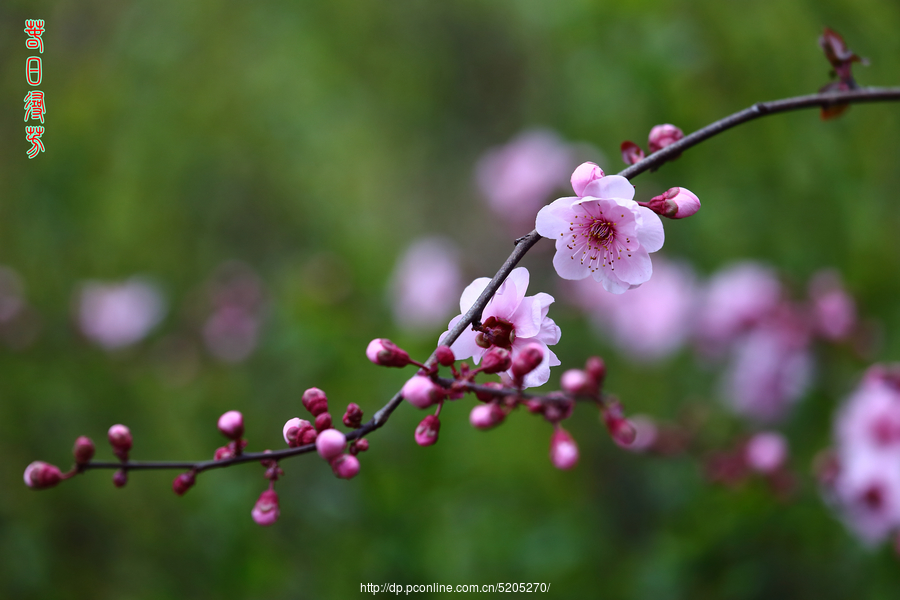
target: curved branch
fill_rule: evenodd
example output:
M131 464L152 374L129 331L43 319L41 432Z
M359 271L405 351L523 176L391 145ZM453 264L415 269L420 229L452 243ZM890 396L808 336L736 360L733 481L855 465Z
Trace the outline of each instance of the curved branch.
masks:
M820 93L766 102L761 102L717 121L648 156L617 174L630 180L648 170L653 170L681 154L686 150L710 138L736 126L765 116L807 108L818 107L826 108L834 105L889 101L900 101L900 87L888 88L864 88L843 92ZM315 451L315 443L304 446L269 452L246 453L227 459L196 462L180 461L91 462L78 467L79 471L91 469L123 469L130 470L157 469L182 469L200 471L227 467L235 464L264 460L277 460ZM465 329L474 323L480 323L482 311L499 287L524 256L542 237L534 230L516 241L516 247L469 310L441 341L445 345L451 345ZM345 435L348 441L359 439L384 425L403 399L399 391L366 424ZM433 366L436 360L433 353L425 365Z

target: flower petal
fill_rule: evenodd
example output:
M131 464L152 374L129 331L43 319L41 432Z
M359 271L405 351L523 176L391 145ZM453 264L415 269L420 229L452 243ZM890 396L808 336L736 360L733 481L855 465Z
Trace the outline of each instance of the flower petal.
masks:
M635 193L634 186L625 178L618 175L610 175L605 177L595 180L587 185L584 190L583 197L592 196L590 197L608 199L612 198L621 199L632 200Z
M567 232L571 222L573 221L573 214L571 209L573 202L579 199L576 197L565 197L557 200L541 209L538 214L536 220L536 229L541 236L553 239L560 237L560 234Z
M664 241L664 231L662 223L658 215L646 207L638 206L639 222L637 230L638 239L647 252L655 252L662 248Z
M589 267L581 262L582 252L582 248L571 249L566 246L566 240L558 239L556 246L556 252L553 259L553 265L560 277L570 280L578 280L586 278L590 273Z
M622 281L631 285L641 284L649 280L652 273L652 264L648 253L644 248L641 248L629 254L624 253L616 259L615 266L615 275Z
M463 315L473 306L475 302L490 282L490 278L483 277L475 280L468 286L466 287L461 296L460 301L460 310Z

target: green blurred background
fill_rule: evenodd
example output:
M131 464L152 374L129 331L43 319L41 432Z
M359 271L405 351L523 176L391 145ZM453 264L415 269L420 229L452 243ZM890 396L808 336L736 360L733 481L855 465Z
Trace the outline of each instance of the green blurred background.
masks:
M440 329L413 336L393 326L384 290L397 256L420 234L444 233L463 247L466 280L491 274L511 248L511 236L487 210L473 183L473 165L483 151L532 126L551 127L570 140L590 143L608 156L607 172L619 170L618 145L624 138L643 142L651 125L670 121L688 132L757 101L810 93L828 81L828 66L815 42L825 24L834 28L872 65L855 71L861 85L900 84L900 5L894 0L540 2L536 0L235 2L4 0L0 6L0 262L19 271L42 328L27 349L0 348L0 596L7 598L327 598L357 595L361 583L549 581L556 597L645 598L897 598L900 566L890 548L864 549L831 513L808 476L792 503L778 502L759 484L732 491L708 486L695 462L626 455L613 446L591 410L580 406L569 425L583 452L578 469L560 473L546 459L550 426L520 413L492 433L476 432L466 423L471 400L446 407L440 444L422 450L411 434L422 414L404 405L372 440L356 480L340 481L314 456L285 462L278 525L258 528L248 514L265 482L257 465L206 473L183 499L171 493L172 472L134 473L125 489L113 489L107 471L94 471L40 494L22 485L22 470L35 458L68 467L75 436L90 435L106 459L105 429L119 421L132 427L135 459L201 459L223 442L214 421L226 409L244 412L251 448L283 447L280 430L286 418L303 415L299 395L313 384L327 391L336 417L353 400L371 417L410 373L372 367L362 356L368 339L391 336L420 358L430 353ZM683 184L705 203L698 217L667 225L666 256L688 258L705 274L735 259L757 258L775 265L799 288L821 267L837 267L866 315L881 322L885 336L877 360L900 357L900 210L900 106L855 105L839 120L822 123L814 110L768 118L719 136L635 183L644 197ZM268 311L259 349L245 362L230 367L199 353L191 377L168 378L164 342L170 332L190 332L192 296L219 264L235 258L256 269L268 293ZM709 403L714 381L686 354L652 368L626 363L591 335L584 316L558 303L550 312L564 332L556 353L570 367L601 351L611 364L608 385L630 410L672 417L688 402ZM152 337L126 352L106 353L82 340L72 322L72 293L84 279L120 280L137 272L151 276L164 287L171 309ZM812 455L829 443L832 411L866 365L840 353L787 425L797 470L807 476ZM48 107L44 154L28 161L22 126L24 19L44 18L43 86ZM555 286L549 243L543 242L523 263L532 270L532 293ZM735 424L721 416L723 436Z

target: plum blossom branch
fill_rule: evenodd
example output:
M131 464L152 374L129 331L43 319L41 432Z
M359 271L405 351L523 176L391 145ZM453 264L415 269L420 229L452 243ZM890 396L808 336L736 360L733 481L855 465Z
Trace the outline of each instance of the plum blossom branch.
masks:
M836 105L888 101L900 101L900 88L867 88L815 94L759 103L715 122L650 155L620 172L620 176L631 179L648 170L653 170L692 147L735 126L765 116L806 108L819 107L828 108ZM72 473L95 469L149 470L156 469L186 469L196 473L248 462L275 461L315 451L317 446L313 443L293 448L273 451L240 453L227 458L194 462L188 461L87 461L76 465ZM471 306L442 339L442 345L450 346L470 325L480 326L482 311L518 263L542 236L534 230L515 241L516 247ZM346 434L346 441L359 440L383 426L404 398L401 392L397 392L368 422ZM497 395L518 395L524 398L533 397L515 389L499 390L490 388ZM424 364L427 370L437 365L436 350ZM469 382L466 387L472 391L488 391L483 386Z

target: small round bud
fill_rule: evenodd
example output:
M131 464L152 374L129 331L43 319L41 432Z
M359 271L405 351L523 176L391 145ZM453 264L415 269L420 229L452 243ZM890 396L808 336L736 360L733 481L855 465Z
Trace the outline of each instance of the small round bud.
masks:
M231 410L225 413L218 419L218 428L223 435L229 439L236 440L240 438L244 432L243 416L240 412Z
M427 376L417 374L405 383L401 391L401 393L406 400L418 408L423 409L433 405L443 400L446 394L444 390L436 384Z
M57 485L62 479L62 474L59 468L55 466L42 461L34 461L25 468L23 479L27 486L33 489L45 489Z
M544 357L544 347L538 343L534 342L528 344L518 352L515 358L512 362L511 368L514 378L519 379L530 373L540 365Z
M318 434L317 430L311 425L307 427L302 427L298 435L300 441L300 445L305 445L309 444L314 443L317 438Z
M621 404L614 399L607 402L606 406L602 410L602 418L608 431L615 442L621 446L628 446L635 440L636 434L636 429L624 418Z
M331 462L331 465L334 473L338 478L345 479L351 479L357 475L360 469L360 464L358 460L355 456L348 454L343 454Z
M440 365L445 366L449 366L453 365L456 359L454 354L451 348L447 346L438 346L435 351L435 355L437 360Z
M303 405L313 416L317 416L322 413L328 410L327 396L321 389L313 387L306 390L302 397L302 401Z
M602 385L606 375L606 365L602 358L598 357L590 357L586 362L585 370L591 378L595 381L596 387L599 390Z
M788 445L784 436L776 432L762 432L755 435L748 440L744 449L744 458L748 467L760 473L769 474L778 470L786 461L788 454Z
M645 206L659 215L674 219L679 219L688 217L693 215L699 210L701 205L697 196L685 188L675 187L662 194L651 199Z
M120 424L111 426L108 432L108 439L116 454L123 460L127 460L128 451L132 448L133 439L129 428Z
M319 455L327 461L331 461L341 455L346 445L346 438L344 434L335 429L327 429L320 432L316 439L316 449Z
M350 403L347 408L342 420L345 426L356 429L360 427L362 422L363 412L361 408L355 403Z
M438 440L438 436L441 424L439 418L435 415L428 415L420 422L415 431L415 440L418 445L423 446L429 446L435 444Z
M629 141L624 141L620 146L621 156L626 165L632 165L643 160L645 156L643 151L636 143Z
M508 370L511 366L511 356L509 351L501 347L495 346L486 351L484 355L481 370L486 373L493 374Z
M193 470L177 475L173 482L172 486L175 493L180 496L184 495L196 482L195 472Z
M504 420L506 415L500 406L496 404L482 404L474 406L470 414L470 424L477 429L486 430L494 427L499 424Z
M73 454L75 458L75 462L80 465L87 464L93 457L95 453L95 446L91 439L85 436L81 436L76 439L73 450Z
M332 418L330 413L324 412L315 417L315 431L320 432L332 428Z
M355 441L354 446L357 452L363 452L369 450L369 443L366 438L362 438Z
M573 189L578 197L584 196L585 188L591 183L605 176L604 172L599 166L592 162L585 162L578 166L573 173L570 180Z
M671 124L661 124L653 127L649 133L648 146L651 154L656 152L667 146L672 144L682 139L684 135L681 129Z
M577 445L574 440L568 432L560 427L557 427L551 438L550 453L550 458L553 465L558 469L567 470L575 467L579 459L579 451Z
M376 365L396 367L404 367L411 363L407 352L398 347L388 339L374 339L369 344L366 350L366 355L368 359Z
M265 526L269 526L275 523L279 516L280 512L277 493L272 489L264 490L251 511L252 518L258 525Z
M124 487L127 483L128 478L127 473L124 469L119 469L115 471L112 479L114 486L118 488Z
M594 396L597 392L597 388L595 380L586 371L579 369L569 369L562 374L560 384L563 391L576 396Z

